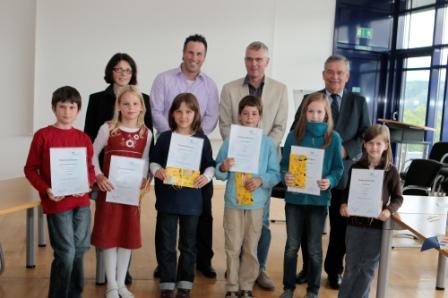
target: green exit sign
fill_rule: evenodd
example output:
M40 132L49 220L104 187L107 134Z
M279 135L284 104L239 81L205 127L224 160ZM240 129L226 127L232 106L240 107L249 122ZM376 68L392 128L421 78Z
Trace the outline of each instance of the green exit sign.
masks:
M372 28L366 27L357 27L356 33L356 37L359 38L372 39L373 33L373 32Z
M355 93L361 93L361 87L357 86L353 86L352 88L352 92Z

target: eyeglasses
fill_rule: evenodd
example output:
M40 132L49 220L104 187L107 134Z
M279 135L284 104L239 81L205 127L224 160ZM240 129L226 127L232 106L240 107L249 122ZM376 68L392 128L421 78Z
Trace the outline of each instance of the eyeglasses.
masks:
M113 71L119 73L117 72L124 74L131 74L133 73L132 69L128 68L124 69L124 68L115 67L114 69L113 67Z

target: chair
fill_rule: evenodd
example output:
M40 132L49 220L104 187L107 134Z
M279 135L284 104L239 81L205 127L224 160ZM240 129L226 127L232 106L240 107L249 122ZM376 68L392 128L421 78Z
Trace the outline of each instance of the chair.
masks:
M285 193L287 188L283 180L276 185L272 188L271 197L273 197L283 199L285 198ZM281 146L280 149L281 154L283 154L283 146Z
M280 182L272 188L271 198L272 197L283 199L285 198L285 193L287 188L284 182L285 181L282 181Z
M5 265L4 256L1 244L0 242L0 276L4 271Z
M447 163L448 159L448 142L436 142L438 143L434 143L434 144L429 155L429 159L435 160L440 162L443 163Z
M434 160L443 163L447 163L448 161L448 142L438 142L433 144L431 151L429 155L428 159ZM400 173L400 177L403 181L409 166L406 165L409 164L414 160L412 159L405 161L403 166L404 170L405 171ZM447 170L447 175L448 173L448 168ZM448 164L445 166L448 167ZM445 176L448 177L448 175Z
M280 199L284 199L285 197L285 193L287 188L283 181L280 181L279 183L272 188L271 197L274 197ZM270 219L271 224L272 223L281 222L285 222L285 220L279 219Z
M433 189L435 194L442 195L448 192L448 142L439 142L434 144L430 154L429 158L440 162L442 163L442 167L439 172L434 183L434 187Z
M410 164L407 171L404 176L403 193L405 195L413 195L428 196L434 193L440 169L442 168L443 164L437 161L429 159L413 159ZM396 232L393 238L409 238L414 240L418 240L414 235L407 232L402 233L400 232ZM394 245L393 243L392 248L404 248L417 247L414 245Z
M271 197L279 198L280 199L284 199L285 197L285 193L287 188L283 180L273 187L271 193ZM284 220L274 219L270 219L270 222L274 223L277 222L285 222ZM280 152L283 153L283 147L280 147Z
M419 195L428 196L434 191L436 187L435 182L437 182L437 176L443 164L437 161L429 159L413 159L410 164L404 178L403 190L403 194L408 195Z

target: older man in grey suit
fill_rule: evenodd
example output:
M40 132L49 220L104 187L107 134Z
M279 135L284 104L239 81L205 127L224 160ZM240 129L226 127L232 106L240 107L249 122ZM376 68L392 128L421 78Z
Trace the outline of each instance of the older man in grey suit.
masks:
M230 129L231 124L239 124L238 105L241 99L247 95L252 95L261 98L264 113L262 118L261 125L264 134L270 137L278 148L285 132L288 113L288 100L287 89L285 85L277 81L265 76L265 70L269 63L268 50L267 46L261 42L257 41L247 45L245 56L245 63L247 75L244 77L228 83L224 85L221 94L220 105L219 126L222 138L225 139L229 137ZM271 239L269 224L269 216L270 200L268 200L264 208L263 225L261 237L258 246L258 259L260 266L260 272L256 283L261 287L267 290L272 290L276 287L273 282L266 273L266 262Z
M325 85L325 89L319 91L328 95L335 125L334 128L341 136L343 146L342 151L344 163L344 174L338 186L332 190L332 196L331 205L329 209L331 231L330 232L330 239L324 266L328 276L329 286L334 289L338 289L341 282L341 275L343 271L343 258L345 254L345 241L346 219L340 215L339 210L343 190L347 183L348 175L348 171L353 163L361 154L362 146L362 134L371 124L367 104L363 96L353 93L344 88L349 78L349 62L346 57L338 55L333 55L326 60L322 74ZM307 248L303 244L307 242L302 237L302 253L304 261L303 270L297 275L297 282L302 283L306 282L307 265ZM299 117L301 107L298 108L292 128L293 129Z

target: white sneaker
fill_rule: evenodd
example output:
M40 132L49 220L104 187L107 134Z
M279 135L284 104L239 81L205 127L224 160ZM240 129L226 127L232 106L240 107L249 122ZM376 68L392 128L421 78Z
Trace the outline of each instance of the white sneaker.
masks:
M116 288L109 288L111 289L107 289L105 293L105 297L108 298L120 298L118 291L118 289Z
M275 284L265 271L261 271L258 276L256 280L256 282L261 288L269 291L273 291L275 288Z
M118 288L118 292L121 298L135 298L135 297L125 286L123 287Z

